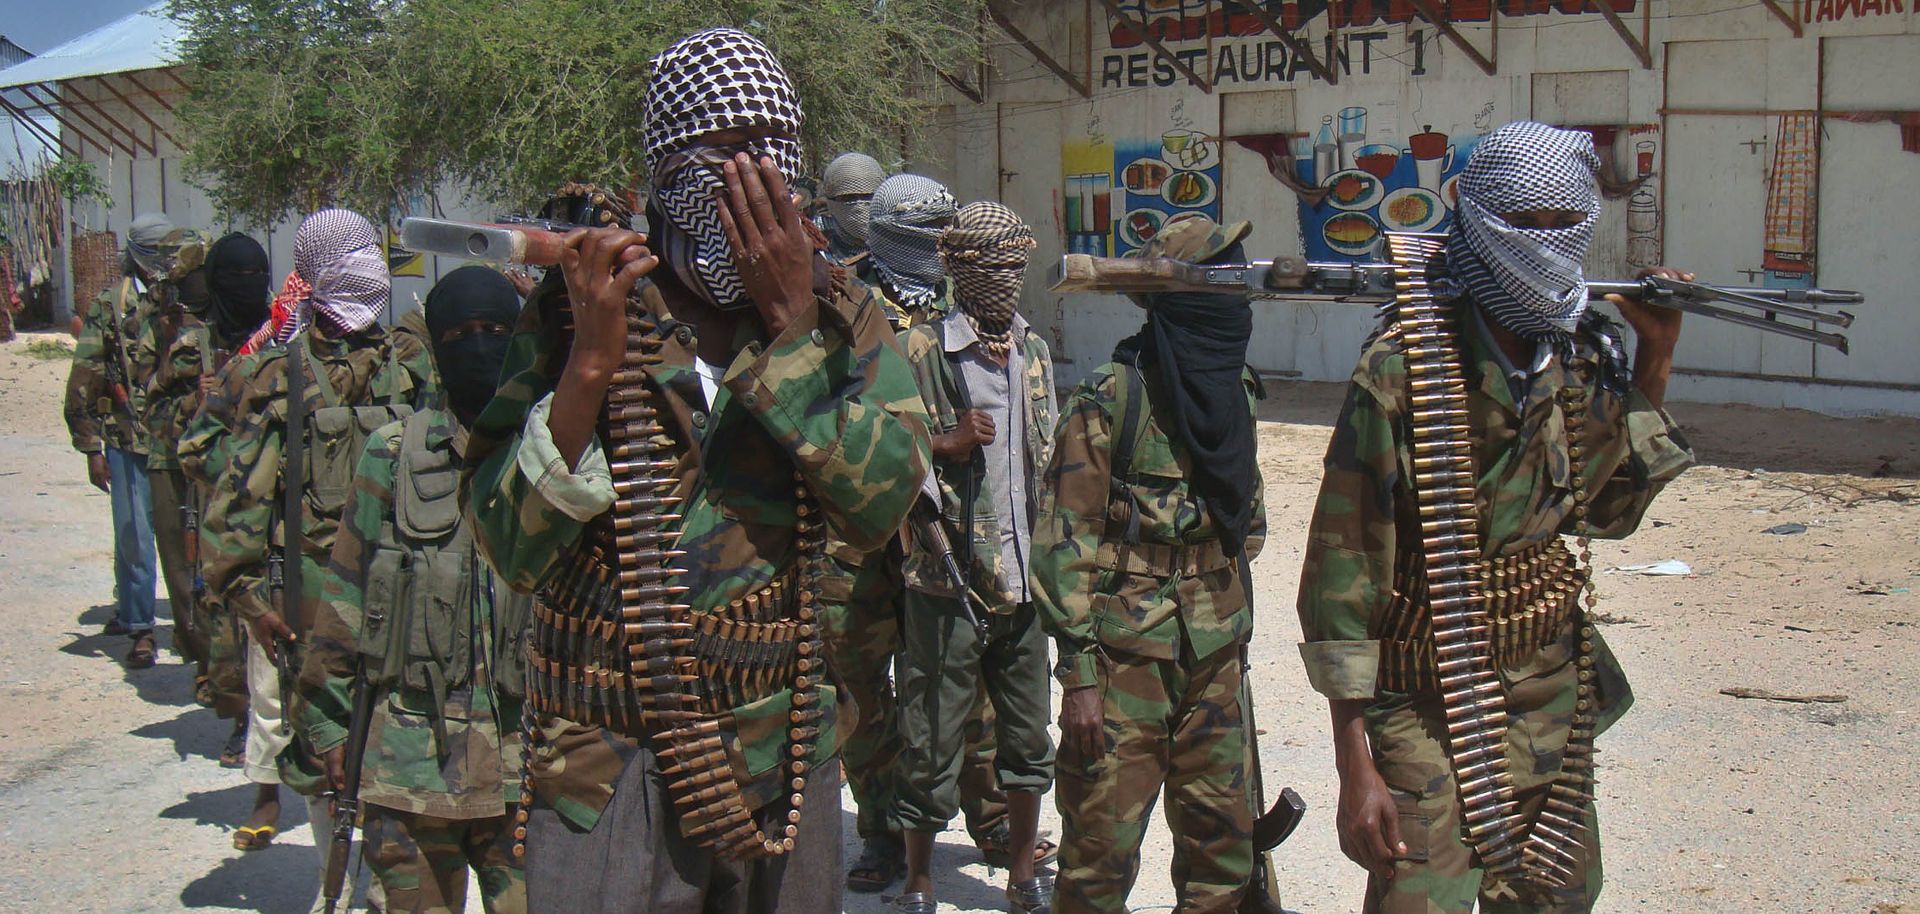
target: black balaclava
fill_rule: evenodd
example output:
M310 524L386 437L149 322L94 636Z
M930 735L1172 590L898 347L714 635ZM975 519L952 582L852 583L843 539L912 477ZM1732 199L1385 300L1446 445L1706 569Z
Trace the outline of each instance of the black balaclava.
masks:
M1193 473L1191 486L1214 520L1222 542L1229 552L1238 552L1250 530L1257 473L1253 415L1248 410L1243 377L1252 326L1250 299L1243 294L1189 292L1152 295L1144 328L1118 345L1113 360L1137 366L1156 379L1169 402L1153 404L1165 427L1187 449ZM1245 263L1243 246L1237 241L1205 262Z
M511 329L517 323L521 302L510 281L494 269L471 264L448 273L430 290L425 301L425 318L432 341L434 359L446 393L448 406L463 425L470 425L494 395L511 340L507 334L470 333L448 342L441 339L450 330L475 319L487 320Z
M266 251L256 240L244 234L232 233L216 241L209 250L204 268L208 294L208 320L212 327L219 347L225 349L235 348L268 319L271 291L270 263Z

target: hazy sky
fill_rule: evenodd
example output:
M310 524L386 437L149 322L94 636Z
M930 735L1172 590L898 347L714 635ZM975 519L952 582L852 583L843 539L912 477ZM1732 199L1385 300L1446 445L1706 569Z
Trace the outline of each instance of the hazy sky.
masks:
M42 53L71 39L150 5L154 0L0 0L0 34L34 54Z

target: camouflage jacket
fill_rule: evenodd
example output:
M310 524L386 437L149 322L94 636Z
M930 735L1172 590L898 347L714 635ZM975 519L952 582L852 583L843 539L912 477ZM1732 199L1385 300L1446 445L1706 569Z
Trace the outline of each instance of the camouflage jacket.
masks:
M1518 407L1495 343L1471 316L1461 336L1483 555L1507 556L1560 535L1575 533L1568 443L1560 391L1584 388L1588 401L1581 479L1590 497L1588 523L1591 536L1618 539L1634 530L1654 496L1693 462L1691 452L1673 421L1635 389L1622 397L1601 387L1592 366L1593 341L1582 334L1572 365L1555 356L1532 378L1524 409ZM1399 340L1378 339L1361 355L1326 455L1323 480L1308 538L1298 604L1304 635L1302 652L1312 685L1331 700L1375 698L1381 647L1374 624L1394 595L1396 567L1404 550L1419 550L1418 510L1412 486L1407 367ZM1618 685L1601 696L1603 726L1623 713L1631 699L1616 661L1597 636L1594 655L1601 679Z
M1020 570L1005 567L1000 526L993 494L986 482L984 461L949 461L936 458L933 465L940 510L951 539L963 528L969 509L962 492L970 483L973 497L971 507L972 529L965 534L971 546L972 589L994 613L1013 613L1015 599L1006 582ZM916 385L930 415L930 434L945 434L958 426L956 367L950 356L970 347L977 340L970 323L956 312L945 318L915 326L900 337ZM995 428L998 434L1024 434L1029 524L1036 523L1039 480L1052 451L1057 409L1050 352L1045 342L1022 320L1013 328L1024 370L1024 389L1014 386L1009 392L1010 399L1024 395L1024 429ZM951 596L955 593L942 560L916 541L905 562L906 585L920 591ZM951 543L966 569L961 542Z
M83 453L101 453L104 446L144 454L148 451L147 433L142 423L148 386L152 379L151 364L144 372L135 366L134 347L148 315L155 309L153 290L126 276L96 297L84 315L82 332L76 343L65 397L64 414L74 449ZM126 402L120 403L114 393L117 384L124 391Z
M857 553L873 552L899 530L916 489L901 481L921 479L929 462L924 410L878 306L840 290L800 317L771 343L761 340L755 323L744 324L712 404L707 403L696 369L694 327L674 321L657 288L647 282L639 294L660 326L663 362L644 369L675 456L679 504L683 576L671 582L691 588L683 598L695 613L707 613L767 583L794 563L795 472L816 500L831 534ZM530 593L555 569L614 500L607 462L599 442L592 443L571 472L547 433L546 414L566 349L545 311L559 307L565 288L551 279L529 299L502 375L506 382L478 421L470 447L467 504L477 542L497 572L514 589ZM611 731L555 718L541 721L544 738L531 761L537 801L586 829L597 821L638 742ZM783 785L777 769L753 768L751 761L784 751L784 716L769 726L743 727L729 753L748 760L748 802L765 802ZM830 712L821 725L820 751L837 752ZM791 701L784 689L769 699Z
M251 620L272 609L266 581L270 544L280 538L273 528L281 497L288 391L287 348L276 348L234 359L222 373L222 386L208 397L179 446L182 461L203 467L212 479L212 492L204 510L201 529L201 561L208 591L242 619ZM316 367L323 366L342 404L400 404L423 409L436 399L429 356L412 336L390 333L377 325L341 341L306 332ZM317 586L328 559L346 493L339 493L341 504L328 503L309 490L300 553L303 564L299 619L313 620L318 596ZM303 387L309 413L327 405L323 386L310 376ZM357 455L326 455L331 459Z
M1189 488L1190 456L1162 429L1151 406L1157 381L1147 372L1136 388L1121 375L1135 369L1111 361L1097 369L1070 394L1041 490L1046 494L1035 524L1032 566L1041 621L1056 640L1061 661L1060 678L1066 688L1096 685L1097 653L1104 647L1156 659L1179 659L1186 648L1202 659L1249 636L1254 621L1236 556L1223 553L1212 518ZM1131 499L1113 499L1113 454L1130 395L1143 393L1129 476L1124 482ZM1264 545L1266 521L1263 499L1257 501L1244 552L1250 561ZM1250 372L1246 377L1249 411L1259 388Z
M467 819L502 815L519 795L521 699L496 690L491 670L514 667L498 659L498 652L518 649L526 632L497 632L492 574L482 567L473 572L486 583L467 590L473 597L470 611L453 613L468 622L466 671L442 698L399 675L382 684L379 670L369 670L373 713L364 750L360 799L379 806L438 818ZM403 456L403 421L379 428L366 442L328 566L320 580L321 596L300 681L305 707L302 722L315 749L323 752L345 743L351 721L356 674L378 662L367 658L361 640L367 634L368 586L378 549L395 551L396 493ZM436 409L413 420L431 422L425 436L426 447L457 463L467 435L449 413ZM382 607L403 617L409 630L390 637L409 638L428 626L400 607ZM447 539L471 548L470 541L454 532ZM398 649L417 656L416 645L408 642ZM447 587L442 599L452 599L458 587ZM457 505L457 496L448 492L449 509Z
M182 415L183 406L198 401L198 379L205 368L201 363L209 328L203 321L182 309L176 309L171 314L157 310L144 321L134 352L135 365L150 372L145 398L143 424L150 441L148 468L156 470L170 470L179 468L177 449L185 430L184 421L191 418L191 410Z

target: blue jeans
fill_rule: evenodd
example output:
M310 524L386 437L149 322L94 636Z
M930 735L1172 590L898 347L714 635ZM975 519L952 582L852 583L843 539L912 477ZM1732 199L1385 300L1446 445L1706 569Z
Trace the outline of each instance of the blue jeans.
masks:
M105 451L111 476L110 493L114 535L115 577L118 618L131 633L149 632L155 627L155 602L156 568L151 499L145 455L109 447Z

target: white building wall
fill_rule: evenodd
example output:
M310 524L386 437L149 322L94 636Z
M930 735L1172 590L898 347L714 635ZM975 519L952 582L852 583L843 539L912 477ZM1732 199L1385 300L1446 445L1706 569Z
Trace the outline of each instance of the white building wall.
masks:
M949 182L962 199L993 198L1020 209L1042 238L1041 263L1063 250L1126 252L1138 239L1124 226L1130 212L1161 221L1186 210L1255 223L1249 255L1355 256L1329 247L1324 232L1339 208L1309 207L1269 172L1264 157L1218 137L1301 133L1311 148L1325 120L1364 109L1364 139L1332 150L1336 167L1358 165L1359 147L1379 144L1380 196L1357 210L1379 224L1389 193L1439 192L1480 135L1511 119L1616 128L1607 152L1621 181L1647 175L1640 187L1606 203L1588 268L1594 277L1627 277L1638 267L1665 263L1697 271L1705 281L1733 285L1790 285L1799 275L1767 268L1811 246L1816 284L1864 291L1849 355L1710 319L1690 319L1680 352L1674 395L1828 411L1920 413L1920 313L1913 290L1920 289L1920 154L1904 152L1896 123L1843 121L1836 113L1920 110L1920 17L1907 0L1803 0L1782 5L1801 20L1801 38L1758 4L1728 11L1716 0L1641 0L1620 15L1636 37L1644 26L1652 67L1644 67L1602 16L1544 12L1455 25L1463 37L1498 64L1489 76L1428 22L1384 20L1409 4L1341 0L1342 17L1379 18L1332 28L1320 3L1299 31L1324 58L1331 39L1341 78L1332 86L1298 65L1270 32L1235 36L1213 0L1121 0L1129 15L1173 24L1162 44L1216 83L1210 93L1188 82L1091 0L1062 0L1015 7L1013 23L1092 89L1083 99L1019 45L995 30L983 105L952 94L945 102L927 161L910 164ZM1250 359L1257 369L1320 380L1344 380L1373 317L1362 305L1258 302ZM1051 295L1036 267L1023 306L1054 343L1064 381L1093 368L1140 319L1119 296ZM1138 158L1201 172L1212 186L1196 206L1182 207L1122 187ZM1434 176L1413 163L1416 134L1443 134L1454 165ZM1813 218L1786 232L1767 219L1770 200L1811 202ZM1818 165L1781 168L1782 154L1806 150ZM1792 134L1795 113L1825 129ZM1314 172L1314 150L1304 147L1301 172ZM1106 206L1086 205L1105 186ZM1276 16L1295 6L1271 2Z

